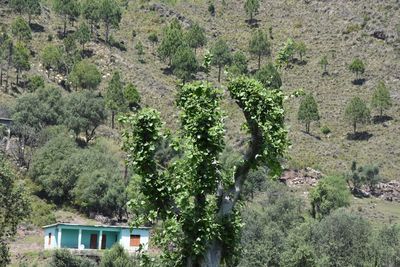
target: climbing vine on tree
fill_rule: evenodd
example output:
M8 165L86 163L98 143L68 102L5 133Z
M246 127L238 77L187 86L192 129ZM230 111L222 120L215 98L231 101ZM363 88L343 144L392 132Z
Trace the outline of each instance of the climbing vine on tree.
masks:
M220 162L220 156L225 146L224 112L221 108L222 91L205 82L197 82L185 84L180 88L176 103L180 111L181 130L176 134L172 147L181 153L165 169L159 165L155 159L156 149L166 137L159 113L153 109L143 108L138 113L120 118L126 127L123 133L123 147L127 154L127 161L140 178L141 182L137 189L136 197L129 202L130 209L135 216L134 225L160 220L161 227L153 239L163 252L161 256L164 266L218 266L222 263L232 264L238 244L241 222L237 207L240 202L243 185L250 170L260 165L268 165L271 175L277 175L281 172L280 161L288 144L286 131L284 127L283 93L277 90L264 88L260 82L246 77L240 77L229 81L228 90L242 111L246 120L245 127L250 136L243 158L233 169L225 170ZM144 213L143 207L149 207Z

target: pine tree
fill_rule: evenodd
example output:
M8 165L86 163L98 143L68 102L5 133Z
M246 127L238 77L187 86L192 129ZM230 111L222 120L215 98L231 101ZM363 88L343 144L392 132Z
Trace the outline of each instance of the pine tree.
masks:
M16 37L18 41L22 41L26 42L32 39L31 29L29 25L23 18L19 16L13 22L11 26L11 31L14 37L15 36Z
M258 58L258 69L260 69L261 63L261 57L264 56L269 56L271 53L270 43L268 42L266 32L265 34L262 30L258 30L254 32L253 33L253 34L249 44L249 49L250 53L257 56Z
M19 82L19 74L23 71L28 71L30 68L29 55L29 51L25 44L21 42L17 42L15 46L13 57L13 63L17 73L16 79L16 83L18 86Z
M310 126L311 122L316 121L318 121L320 118L318 110L318 106L314 98L311 93L309 94L308 94L301 100L298 112L298 120L303 123L305 124L306 129L306 133L310 133Z
M354 134L356 134L357 130L357 123L359 123L363 124L369 122L370 118L370 111L363 100L362 99L358 97L354 97L348 104L345 111L345 118L353 127Z
M177 51L173 57L172 60L171 66L174 74L184 82L186 82L192 79L193 74L197 72L198 68L198 63L195 55L193 51L187 46L181 46Z
M388 109L392 106L392 102L389 90L388 89L383 81L380 81L372 96L371 106L378 109L382 118L383 114L383 110L387 110Z
M250 17L250 18L249 22L252 23L253 21L253 16L257 13L260 6L259 0L246 0L245 5L244 7L246 12Z
M122 12L120 7L117 1L115 0L101 0L100 7L100 18L103 22L105 25L105 40L108 44L109 40L109 35L110 29L111 27L118 28L120 22L122 18Z
M190 47L194 49L195 54L196 54L197 48L202 47L205 45L206 45L207 41L205 33L205 30L202 28L196 23L196 24L191 25L185 37L186 37L186 42Z
M218 82L220 82L221 72L222 68L225 66L230 64L232 59L231 53L229 48L227 44L224 40L220 39L214 44L214 45L211 50L212 58L212 64L218 67Z
M124 91L123 86L119 72L114 72L114 73L111 80L109 81L106 93L105 99L106 103L106 107L110 110L111 110L112 115L111 119L112 125L112 129L114 129L115 121L115 114L118 112L127 110L126 109L126 102L124 96Z

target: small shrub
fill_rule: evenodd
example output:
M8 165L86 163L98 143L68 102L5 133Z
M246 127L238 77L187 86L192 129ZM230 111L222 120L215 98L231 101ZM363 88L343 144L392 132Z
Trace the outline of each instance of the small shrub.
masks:
M331 129L327 126L325 125L321 127L321 130L322 134L327 135L332 132L331 131Z
M86 258L81 257L72 255L71 252L65 249L60 249L62 250L56 250L53 255L50 264L51 267L92 267L96 266L95 263Z
M30 92L34 92L35 91L39 88L43 88L45 85L45 83L43 77L39 75L35 75L30 77L29 78L27 84L27 88Z
M357 24L349 24L346 29L345 29L343 33L345 34L349 34L350 33L359 31L362 28L361 25Z
M208 7L208 10L211 16L215 16L215 7L213 3L210 3Z
M53 35L52 34L48 34L47 39L48 42L52 42L53 40Z

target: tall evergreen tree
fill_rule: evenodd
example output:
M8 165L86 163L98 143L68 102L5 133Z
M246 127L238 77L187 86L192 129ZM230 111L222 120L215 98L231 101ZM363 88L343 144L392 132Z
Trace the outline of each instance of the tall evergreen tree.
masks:
M193 51L187 46L181 46L177 51L173 57L172 60L171 66L173 70L174 75L181 79L185 82L191 80L194 73L196 73L198 68L198 63L195 55Z
M259 0L246 0L244 7L247 14L250 18L249 22L251 23L253 22L253 18L256 13L257 15L258 10L260 6Z
M29 51L25 44L21 42L17 42L15 46L13 57L13 63L16 70L17 75L16 78L16 83L18 86L19 82L19 76L22 71L28 71L30 68L29 55Z
M345 118L353 127L354 134L356 134L357 128L357 124L359 123L363 123L361 124L367 123L370 119L370 111L363 100L359 97L355 97L350 100L350 101L347 106L345 112Z
M249 49L250 53L258 57L258 69L260 69L261 63L261 57L264 56L270 56L271 52L271 46L267 38L267 34L265 33L261 30L256 30L258 31L253 32L252 37L249 44Z
M66 32L67 24L68 20L72 20L78 17L80 13L80 9L79 2L76 0L53 0L53 7L56 13L58 13L62 18L63 16L63 35L66 36Z
M22 17L18 16L13 22L11 26L11 31L14 37L16 37L18 41L22 41L26 42L32 39L31 29L29 25Z
M255 77L255 78L263 84L265 88L279 89L282 85L282 82L281 77L278 71L272 63L267 63L269 64L264 65L261 69L256 72Z
M214 45L211 50L212 58L212 62L211 60L212 65L217 66L218 68L218 82L220 82L221 72L222 68L225 66L230 64L232 60L232 58L230 50L227 44L223 39L218 39Z
M163 60L168 60L170 66L172 62L172 58L175 54L178 48L185 44L184 35L181 27L178 21L175 18L168 26L164 28L163 32L163 36L160 44L157 50L159 57Z
M114 73L111 80L109 81L106 93L105 99L106 107L111 111L112 115L111 117L112 129L114 129L115 125L115 114L118 112L127 110L126 109L126 102L124 97L124 93L123 84L121 80L120 73L118 72L114 72Z
M303 123L304 123L306 128L306 132L309 133L310 131L310 126L311 122L316 121L318 121L320 117L319 116L318 107L316 102L314 98L311 93L309 94L308 94L301 100L298 113L298 120Z
M100 17L103 22L105 26L105 40L108 44L109 40L110 27L118 28L120 22L122 18L122 12L120 6L116 0L101 0L100 9Z
M380 81L373 94L371 104L373 108L377 108L379 110L381 118L383 115L383 110L387 110L388 109L392 106L392 102L389 90L388 89L383 81Z
M207 41L205 33L205 30L202 28L196 23L192 25L191 25L188 31L185 36L186 37L186 41L189 46L194 49L195 54L196 54L197 48L202 47L205 45L206 45Z

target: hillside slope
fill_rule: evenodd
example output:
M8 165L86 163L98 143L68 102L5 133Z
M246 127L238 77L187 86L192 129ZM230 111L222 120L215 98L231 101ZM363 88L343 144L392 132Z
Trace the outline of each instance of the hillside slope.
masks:
M400 73L397 26L400 11L397 1L314 1L263 1L257 18L259 27L268 32L272 26L272 37L273 57L286 39L290 37L297 41L304 41L308 48L305 58L306 64L294 64L289 68L282 71L283 90L288 93L300 88L313 93L319 105L321 117L320 125L327 125L333 132L325 137L314 124L311 129L313 136L303 133L303 126L297 122L298 99L292 99L287 102L287 119L292 145L286 167L295 168L309 166L319 169L326 173L342 173L348 169L352 160L356 160L361 164L375 164L380 166L381 173L387 180L396 179L400 168L400 145L397 138L400 130L398 116L400 96L398 89L400 81ZM115 39L123 41L127 48L126 52L107 47L101 42L92 42L87 46L94 54L91 60L97 64L101 70L103 76L102 89L114 70L120 70L123 74L124 79L135 83L141 93L143 104L157 108L170 128L177 128L177 113L174 107L174 97L177 81L174 76L165 74L166 65L157 58L156 49L148 39L148 34L154 31L161 35L161 28L177 14L187 27L189 21L197 22L206 29L209 48L217 37L225 38L233 51L242 50L249 56L250 69L254 71L256 67L256 59L250 58L247 47L252 30L247 23L242 1L216 1L216 14L213 18L207 10L209 2L201 0L181 1L168 1L130 2L124 13L120 28L112 32ZM384 81L391 90L394 106L386 113L393 119L383 123L371 124L360 129L367 132L365 140L349 140L346 135L353 129L343 119L345 106L351 97L359 96L369 102L372 92L380 80ZM43 26L43 30L34 33L31 47L35 55L30 73L39 73L46 77L45 73L40 64L38 56L49 35L55 35L62 27L62 20L46 8L41 16L33 20L36 24ZM232 103L226 102L228 111L227 126L230 131L228 137L232 145L239 146L242 142L239 132L242 119ZM351 84L354 76L346 67L355 56L363 59L366 65L365 82L362 86ZM140 63L134 47L138 40L142 41L145 47L144 63ZM322 55L328 56L329 66L329 75L324 76L318 63ZM1 7L2 23L9 25L14 15L5 7ZM210 79L216 84L216 71L213 72ZM383 32L385 40L378 39L372 35L383 36L378 33ZM162 9L151 8L154 3L163 7ZM204 73L199 73L197 78L204 78ZM203 55L204 49L197 54L199 58ZM13 91L12 95L17 96L19 92ZM2 101L9 103L1 94ZM137 35L132 38L132 31ZM98 33L103 34L102 27ZM71 31L75 28L69 25ZM62 42L54 38L55 42Z

